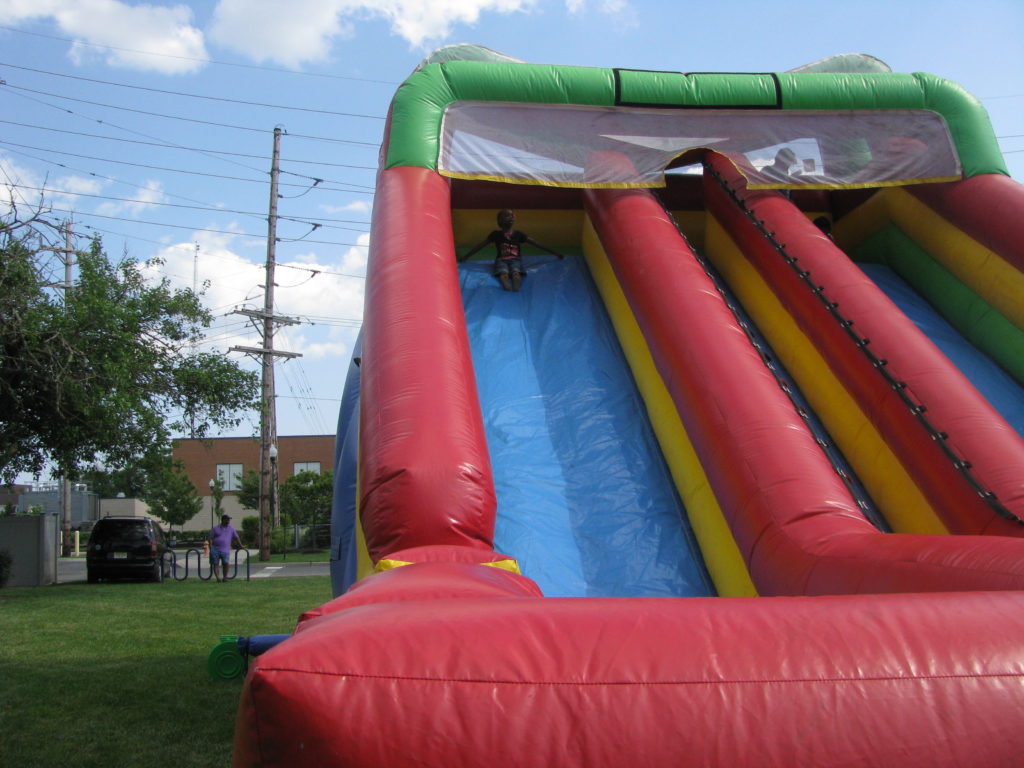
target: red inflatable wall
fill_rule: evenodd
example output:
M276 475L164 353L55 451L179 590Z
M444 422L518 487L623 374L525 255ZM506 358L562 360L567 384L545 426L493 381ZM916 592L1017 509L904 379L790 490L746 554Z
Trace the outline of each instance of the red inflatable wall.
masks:
M257 659L244 688L235 740L234 766L443 766L447 768L566 766L779 766L1014 766L1024 750L1019 708L1024 665L1020 651L1024 628L1024 595L1018 593L770 599L621 599L439 598L368 605L324 616ZM412 566L390 573L391 579L419 579Z
M1008 177L994 174L986 174L947 184L921 185L907 188L909 192L949 221L1018 269L1024 272L1024 216L1020 215L1024 207L1024 186Z
M864 518L786 395L782 392L670 218L648 191L608 191L585 192L588 211L649 347L761 594L821 594L979 589L1019 589L1024 587L1024 542L975 537L882 535Z
M360 516L370 555L375 562L392 551L424 545L456 545L492 549L495 497L461 302L452 233L448 183L441 176L422 168L402 167L380 172L371 231L374 253L367 274L360 409Z
M916 403L924 407L924 417L942 434L954 455L967 463L981 487L994 493L1003 507L1024 518L1024 442L964 376L868 278L798 210L777 192L748 191L741 175L724 157L713 156L708 163L752 213L796 261L800 271L791 266L719 183L709 178L705 185L708 209L723 225L832 368L913 477L933 507L953 533L1024 536L1024 525L1001 517L969 483L892 386L801 276L804 272L853 327L859 337L869 340L870 349Z
M1024 674L1024 591L719 599L548 599L490 549L495 504L456 279L446 181L421 169L399 168L383 172L375 208L362 367L360 510L373 558L412 563L369 576L333 602L307 613L294 636L254 660L243 689L235 734L234 766L530 766L653 766L1016 765L1024 749L1019 706ZM679 394L686 420L759 581L766 593L1024 588L1023 541L993 537L914 537L877 534L859 515L769 389L742 333L727 318L667 217L647 193L603 192L588 195L588 207L670 390Z

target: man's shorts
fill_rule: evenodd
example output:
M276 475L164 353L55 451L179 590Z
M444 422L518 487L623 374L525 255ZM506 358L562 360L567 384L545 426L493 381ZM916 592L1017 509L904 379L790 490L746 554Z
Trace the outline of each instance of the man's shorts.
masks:
M229 563L230 553L215 549L211 549L210 560L211 565L216 565L219 563L223 563L226 567Z
M494 276L499 276L502 274L511 274L516 272L524 276L527 273L523 267L521 258L512 258L510 259L496 259L494 267Z

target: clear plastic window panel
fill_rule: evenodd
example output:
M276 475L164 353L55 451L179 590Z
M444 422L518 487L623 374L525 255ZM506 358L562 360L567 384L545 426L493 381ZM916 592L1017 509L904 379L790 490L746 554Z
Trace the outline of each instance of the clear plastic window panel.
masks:
M880 186L957 179L961 173L959 159L943 117L928 110L818 111L614 108L540 104L466 101L450 104L443 120L438 167L447 176L578 187L663 187L665 169L679 156L692 149L711 149L730 157L753 187L820 188Z

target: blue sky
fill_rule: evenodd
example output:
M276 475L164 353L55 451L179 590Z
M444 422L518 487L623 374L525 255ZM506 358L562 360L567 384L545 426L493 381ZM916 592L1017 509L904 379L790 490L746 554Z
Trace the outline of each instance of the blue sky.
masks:
M275 346L304 355L277 367L279 434L333 433L346 366L362 314L362 291L377 152L387 108L396 87L428 52L441 45L471 41L528 62L660 70L761 72L786 70L838 53L869 52L900 72L926 71L960 82L986 105L1013 177L1024 182L1024 4L1018 0L963 2L714 2L607 0L223 0L143 4L108 0L0 0L0 184L0 206L34 202L45 186L47 203L82 236L101 235L109 254L164 258L163 272L179 285L207 284L206 301L218 318L207 339L212 350L258 343L246 320L232 309L261 307L272 128L283 127L276 311L305 321L279 333ZM233 434L253 434L256 422L249 418Z

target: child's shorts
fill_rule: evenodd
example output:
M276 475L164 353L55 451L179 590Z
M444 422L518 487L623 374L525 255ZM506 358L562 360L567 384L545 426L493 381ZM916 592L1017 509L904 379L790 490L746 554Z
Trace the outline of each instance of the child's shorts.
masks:
M509 274L516 272L522 275L526 274L521 258L513 258L511 259L496 259L494 267L494 276L499 276L503 274Z

